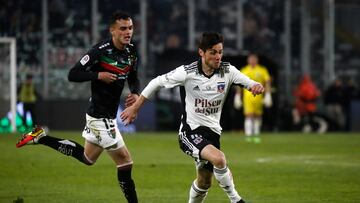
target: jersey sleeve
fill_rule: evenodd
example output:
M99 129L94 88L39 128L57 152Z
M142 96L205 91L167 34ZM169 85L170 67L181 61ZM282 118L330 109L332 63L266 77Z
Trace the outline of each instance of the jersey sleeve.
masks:
M150 81L150 82L144 89L141 94L146 98L150 98L155 92L161 88L165 87L166 88L172 88L176 86L183 85L186 79L186 72L183 65L165 74L159 76Z
M139 92L140 86L140 82L138 77L137 70L132 70L129 74L129 75L127 79L129 87L130 92L133 94L138 94Z
M134 50L134 57L132 66L129 74L127 80L129 87L131 93L134 94L138 94L140 89L140 82L138 76L138 57L136 52Z
M98 62L99 55L100 55L99 51L95 45L94 47L89 50L70 70L68 76L68 80L74 82L81 82L93 80L96 80L98 76L98 73L91 70L91 67Z
M247 89L250 89L253 85L258 84L260 84L251 79L247 76L241 72L233 66L230 66L229 69L230 75L230 79L233 84L238 85Z

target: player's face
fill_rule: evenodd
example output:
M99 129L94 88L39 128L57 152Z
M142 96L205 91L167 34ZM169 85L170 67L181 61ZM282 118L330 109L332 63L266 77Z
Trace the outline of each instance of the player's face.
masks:
M253 55L250 55L248 58L248 64L252 66L254 66L258 64L258 60L257 56Z
M121 20L117 20L110 28L110 32L112 36L113 41L116 47L120 49L123 49L125 46L126 45L130 43L133 33L133 23L131 19L119 19Z
M218 43L211 48L207 50L204 53L201 49L199 52L203 60L202 60L205 64L208 67L212 69L218 69L220 66L221 61L223 54L223 45L222 43Z

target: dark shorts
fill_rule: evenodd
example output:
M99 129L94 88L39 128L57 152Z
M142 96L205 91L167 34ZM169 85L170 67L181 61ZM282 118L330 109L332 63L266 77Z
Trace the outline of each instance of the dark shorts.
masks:
M204 147L210 144L214 146L218 149L220 149L220 135L211 130L210 128L201 126L191 131L185 131L179 134L179 143L180 147L184 153L194 158L197 163L197 166L200 167L205 168L212 172L213 168L213 165L209 162L207 160L203 160L200 155L200 154Z

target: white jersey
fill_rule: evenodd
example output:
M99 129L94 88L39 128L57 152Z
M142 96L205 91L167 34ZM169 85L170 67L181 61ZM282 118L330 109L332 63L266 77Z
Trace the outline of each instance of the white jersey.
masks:
M222 108L227 94L232 84L240 85L248 89L257 83L246 76L233 66L226 62L221 62L220 68L216 70L212 76L207 76L203 73L200 60L187 65L183 65L175 69L170 72L155 78L147 85L141 94L146 98L148 98L157 90L163 87L168 88L172 88L176 86L180 86L180 91L183 110L181 125L179 131L192 130L200 126L208 127L215 132L220 135L222 129L220 125L220 120Z

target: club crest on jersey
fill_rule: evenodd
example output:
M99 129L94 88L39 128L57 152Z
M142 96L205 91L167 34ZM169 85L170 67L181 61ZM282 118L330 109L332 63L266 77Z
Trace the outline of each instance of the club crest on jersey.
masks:
M85 55L80 61L81 65L85 65L90 59L89 55Z
M114 139L116 137L116 133L115 128L112 128L112 130L111 128L109 132L108 130L108 135L112 138Z
M224 92L225 88L225 82L218 82L217 85L217 92L222 93Z

